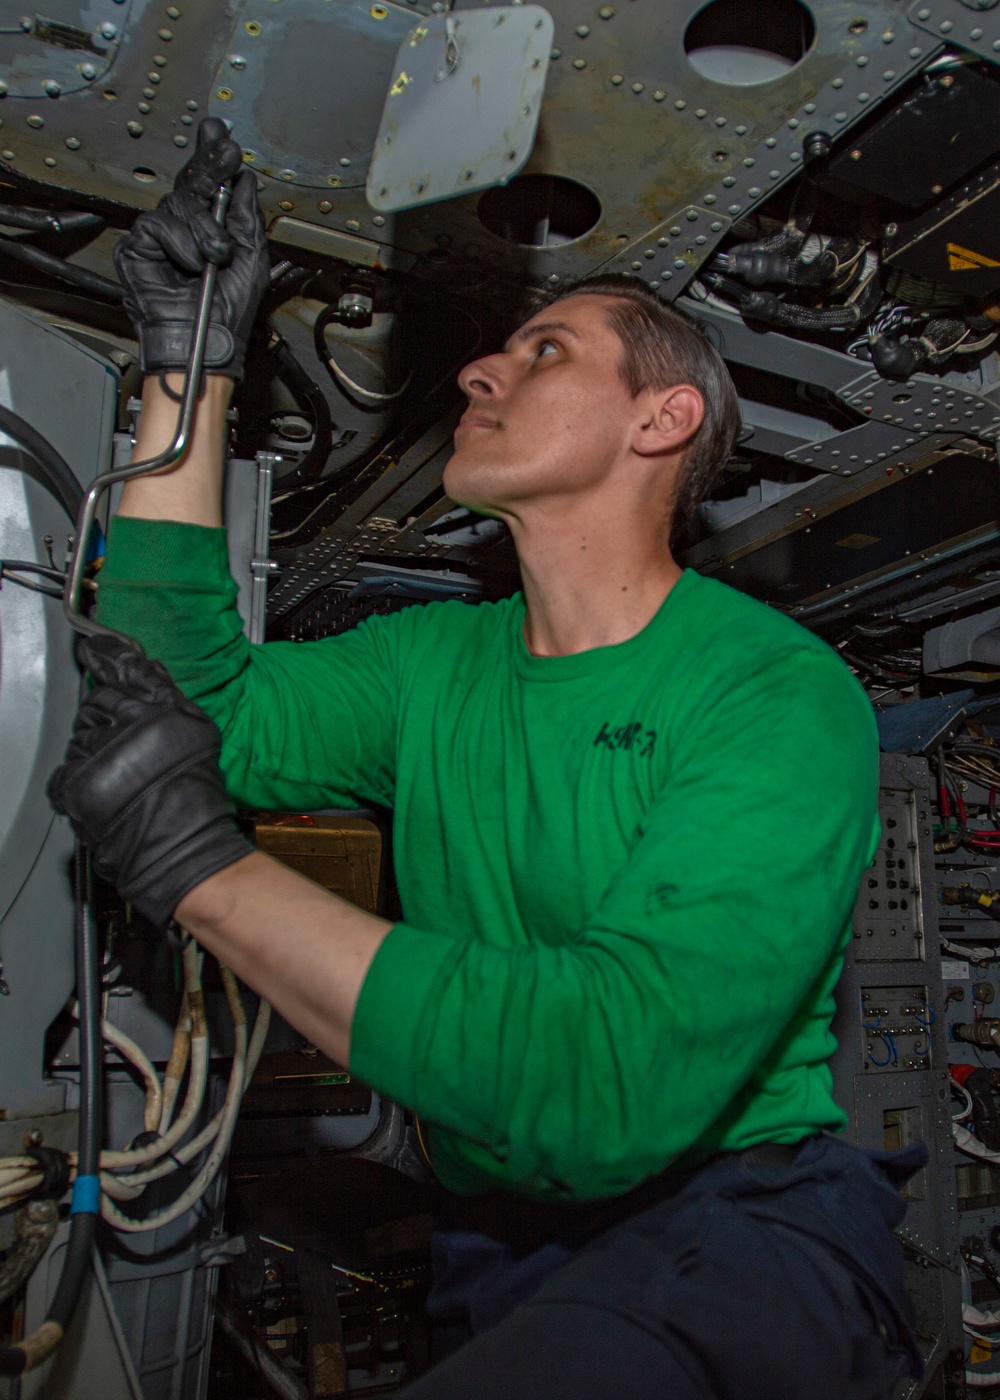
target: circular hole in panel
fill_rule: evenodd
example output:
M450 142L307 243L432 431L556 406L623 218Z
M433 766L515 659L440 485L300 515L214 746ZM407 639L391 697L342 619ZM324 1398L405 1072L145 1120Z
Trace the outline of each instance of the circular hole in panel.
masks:
M569 243L583 236L596 226L602 212L599 200L586 186L565 177L542 174L528 174L515 177L506 185L487 190L479 200L477 210L480 221L487 230L506 241L524 246L543 247Z
M148 167L138 166L132 172L135 179L141 182L150 182L156 180L157 176L155 171Z
M815 24L809 10L797 0L771 0L761 5L746 4L746 0L713 0L694 16L685 33L684 46L689 62L702 76L720 84L746 86L769 82L784 75L805 57L815 39Z
M895 403L905 403L911 401L912 395L908 393L899 393L892 396L892 401Z

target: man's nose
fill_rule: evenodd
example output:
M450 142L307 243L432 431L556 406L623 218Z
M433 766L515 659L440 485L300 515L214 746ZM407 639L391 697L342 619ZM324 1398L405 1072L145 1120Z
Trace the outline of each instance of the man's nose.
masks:
M487 399L494 400L503 395L505 384L501 363L502 355L492 355L475 360L462 369L458 377L459 388L471 401Z

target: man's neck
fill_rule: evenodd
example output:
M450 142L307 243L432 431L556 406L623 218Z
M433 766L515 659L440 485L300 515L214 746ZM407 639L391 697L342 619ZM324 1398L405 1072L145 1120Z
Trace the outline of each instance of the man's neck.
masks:
M536 656L563 656L624 642L641 632L652 619L683 572L671 555L664 529L650 527L649 522L582 519L574 522L522 519L510 522L520 562L527 611L524 632L529 651Z

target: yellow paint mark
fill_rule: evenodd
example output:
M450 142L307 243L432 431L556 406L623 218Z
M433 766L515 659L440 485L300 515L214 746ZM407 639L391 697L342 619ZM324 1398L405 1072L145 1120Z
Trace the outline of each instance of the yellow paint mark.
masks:
M975 252L953 243L946 244L950 270L954 271L969 270L976 270L1000 267L1000 261L991 258L983 254Z
M233 92L231 89L223 87L216 90L216 96L219 100L224 101L232 100Z
M390 89L389 96L396 96L401 95L407 85L413 81L411 77L404 72L402 70Z
M991 1360L991 1349L981 1343L977 1340L973 1339L970 1357L970 1364L977 1364Z
M378 21L386 20L388 14L388 10L384 6L376 4L371 6L370 13L372 18Z
M409 47L414 48L428 36L429 30L427 26L420 25L414 30L409 39Z

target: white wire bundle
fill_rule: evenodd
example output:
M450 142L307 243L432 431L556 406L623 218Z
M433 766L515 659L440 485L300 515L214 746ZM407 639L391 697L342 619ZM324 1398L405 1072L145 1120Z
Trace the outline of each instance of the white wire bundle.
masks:
M202 1108L208 1078L209 1048L201 978L203 955L191 939L183 950L184 993L182 1007L162 1083L147 1055L130 1037L106 1020L102 1020L102 1036L140 1073L146 1089L144 1124L147 1131L160 1133L156 1140L140 1148L101 1152L102 1216L117 1229L135 1233L152 1230L178 1219L200 1199L219 1171L229 1147L244 1092L255 1071L266 1040L272 1008L261 998L252 1035L248 1044L246 1014L238 984L229 969L219 966L234 1029L233 1064L222 1109L189 1142L183 1142ZM210 1147L209 1155L182 1195L171 1205L142 1220L125 1215L112 1202L137 1199L148 1184L181 1169ZM44 1181L37 1162L30 1157L0 1158L0 1205L8 1205L37 1188ZM173 1114L186 1070L188 1082L180 1112L174 1121Z
M990 1150L966 1128L960 1123L953 1120L952 1127L953 1138L956 1148L967 1155L986 1161L1000 1163L1000 1152Z

